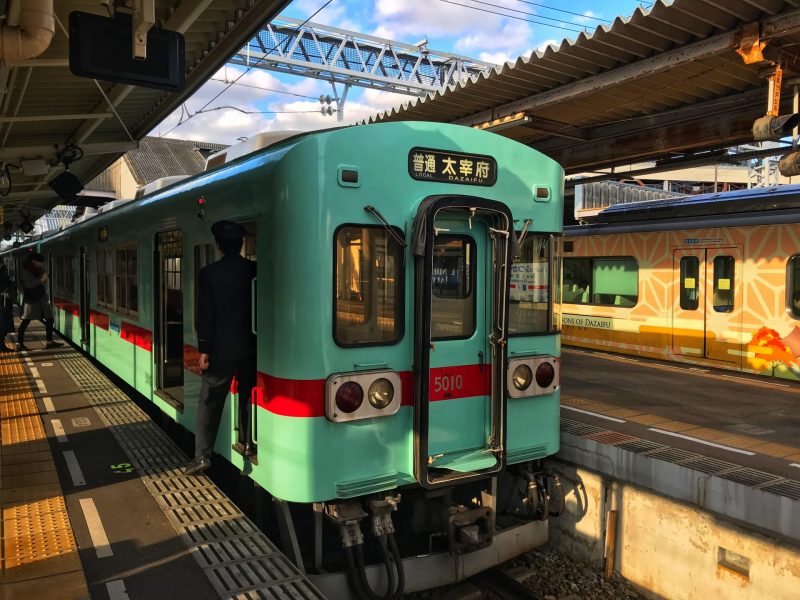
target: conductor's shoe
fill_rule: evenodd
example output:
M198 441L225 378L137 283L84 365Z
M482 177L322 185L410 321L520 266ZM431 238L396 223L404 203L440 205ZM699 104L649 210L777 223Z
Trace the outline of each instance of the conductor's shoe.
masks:
M205 456L200 456L194 458L186 467L184 471L184 475L195 475L200 474L205 471L211 467L211 461L209 457Z
M44 347L46 349L52 348L59 347L63 346L63 343L57 341L49 340L51 341L47 341Z
M243 456L248 457L255 456L257 453L257 449L254 443L248 442L244 444L243 451Z

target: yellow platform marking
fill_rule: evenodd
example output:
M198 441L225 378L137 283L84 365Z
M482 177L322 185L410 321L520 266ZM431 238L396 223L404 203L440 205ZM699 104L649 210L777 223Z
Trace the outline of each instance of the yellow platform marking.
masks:
M800 448L771 442L764 440L736 434L673 420L667 418L630 409L617 407L583 398L563 395L561 400L564 405L577 407L604 415L624 419L644 425L682 434L708 441L791 461L800 461Z
M5 600L34 598L38 600L86 598L89 594L62 492L42 420L21 361L15 356L0 358L0 498L2 525L2 543L0 547L0 596Z
M648 414L642 414L638 415L630 416L629 420L635 422L645 425L652 426L660 423L669 421L669 419L662 417L654 415Z
M657 427L659 429L679 433L684 433L687 435L693 435L692 430L697 428L698 426L678 421L670 420L658 422Z

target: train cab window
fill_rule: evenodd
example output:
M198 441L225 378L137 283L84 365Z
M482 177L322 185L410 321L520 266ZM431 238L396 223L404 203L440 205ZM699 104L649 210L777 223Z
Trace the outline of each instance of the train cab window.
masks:
M115 271L114 275L115 285L116 311L125 314L137 315L138 311L138 270L137 249L133 247L115 249Z
M431 320L431 339L446 339L469 338L475 330L475 296L473 292L475 285L475 271L474 264L476 253L474 240L466 236L438 235L434 245L432 281Z
M638 301L638 265L635 259L631 257L571 258L565 257L563 265L564 272L562 294L562 301L566 303L624 307L627 308L635 306Z
M788 279L787 284L788 298L788 310L791 315L796 318L800 318L800 255L794 255L788 260L787 271Z
M715 257L713 263L713 307L716 312L732 312L734 307L734 268L735 264L733 256L727 256L721 255Z
M699 305L699 258L694 256L683 256L680 261L680 307L684 310L696 310Z
M550 309L555 276L551 264L553 237L548 235L544 236L528 235L522 246L520 256L516 257L512 263L509 296L509 333L513 335L545 333L552 333L555 329Z
M404 329L403 316L404 304L403 249L382 227L364 226L342 226L336 231L334 277L335 287L334 310L334 338L337 344L344 346L374 345L395 343L402 338Z

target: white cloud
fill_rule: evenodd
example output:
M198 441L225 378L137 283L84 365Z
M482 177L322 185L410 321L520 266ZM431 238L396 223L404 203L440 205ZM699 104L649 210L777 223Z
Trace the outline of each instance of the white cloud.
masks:
M478 57L479 60L486 62L492 63L496 65L501 65L507 62L515 62L517 57L516 56L512 56L504 52L496 52L492 53L486 52L481 52Z
M481 14L471 9L436 1L412 2L405 0L375 0L375 10L374 21L381 24L374 32L376 36L413 43L423 36L429 36L430 40L438 36L458 36L476 29L497 29L501 17L488 14ZM437 49L434 43L432 48Z
M497 50L512 53L518 49L524 48L529 42L531 31L527 24L522 22L508 22L497 28L482 30L477 29L475 33L461 38L457 41L455 47L461 52L469 52L478 49L486 51Z
M583 13L583 16L577 16L573 17L573 21L579 24L589 26L594 25L598 22L595 18L598 14L591 10L588 10Z

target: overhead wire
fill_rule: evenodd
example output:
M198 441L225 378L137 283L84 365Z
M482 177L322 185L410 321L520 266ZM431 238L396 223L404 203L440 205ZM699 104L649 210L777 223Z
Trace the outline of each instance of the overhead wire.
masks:
M269 50L260 58L247 67L242 73L229 83L218 93L201 107L199 110L192 113L184 120L179 119L178 123L158 137L164 137L193 118L194 116L203 112L210 112L205 110L212 103L261 62L265 60L268 56L282 44L288 44L290 38L288 35L283 42L279 42ZM310 15L294 29L295 34L314 17L327 7L334 0L327 0L324 4ZM310 112L308 111L298 111L301 112Z
M537 13L529 12L505 6L505 5L494 4L483 0L468 0L468 1L501 9L525 15L569 25L575 25L580 26L580 24L572 21L567 21L550 17ZM508 16L513 18L512 14ZM584 15L577 15L582 17Z
M243 83L236 81L230 81L226 79L219 79L213 78L209 81L214 81L224 83L232 83L244 87L277 93L284 94L306 99L318 100L318 96L310 96L287 91L283 90L275 89Z
M529 19L522 17L485 9L475 6L464 4L450 0L438 0L441 2L467 8L481 12L497 15L530 23L537 24L577 33L584 33L584 30L571 28L563 26L555 25L546 22ZM502 7L506 10L515 10L513 9L506 9Z
M515 0L518 2L526 4L543 8L554 11L584 18L589 19L595 20L608 23L612 23L612 21L593 16L574 12L550 6L540 3L535 2L528 0Z

